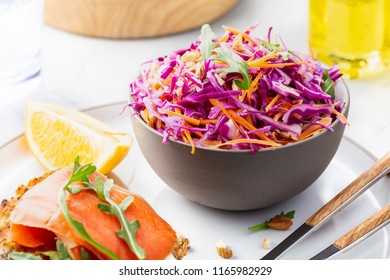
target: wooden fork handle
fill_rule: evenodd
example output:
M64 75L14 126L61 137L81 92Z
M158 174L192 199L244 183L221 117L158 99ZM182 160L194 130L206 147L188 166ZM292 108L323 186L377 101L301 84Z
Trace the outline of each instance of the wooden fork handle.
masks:
M386 155L376 162L368 169L341 191L333 198L315 213L310 217L306 220L306 224L313 227L317 226L321 223L325 223L329 220L339 211L347 205L351 201L356 198L373 184L387 173L389 172L390 166L390 151Z
M364 236L369 233L376 229L380 229L378 227L384 223L389 221L390 217L390 204L389 204L365 221L335 241L334 244L337 248L342 249L348 246L357 241Z

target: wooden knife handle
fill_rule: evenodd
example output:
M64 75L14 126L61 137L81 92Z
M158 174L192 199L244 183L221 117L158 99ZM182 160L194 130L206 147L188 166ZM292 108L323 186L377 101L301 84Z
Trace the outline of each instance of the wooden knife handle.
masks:
M377 177L383 174L390 166L390 151L386 155L376 162L367 170L363 173L340 192L314 214L306 220L306 224L313 227L321 222L330 215L335 213L343 207L347 206L347 202L350 198L352 199L354 195L358 196L358 192L368 186L373 180L378 179Z
M390 219L390 204L389 204L365 221L338 239L334 242L334 246L340 249L343 249L376 228L383 223Z

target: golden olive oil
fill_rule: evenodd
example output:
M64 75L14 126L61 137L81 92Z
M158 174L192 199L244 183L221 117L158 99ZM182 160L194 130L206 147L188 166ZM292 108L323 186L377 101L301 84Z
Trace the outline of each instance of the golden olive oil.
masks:
M390 0L385 0L385 40L383 52L384 57L385 61L387 67L390 67Z
M347 78L358 78L370 76L382 72L388 63L390 56L390 0L310 0L309 11L309 41L314 53L318 59L328 64L338 64Z

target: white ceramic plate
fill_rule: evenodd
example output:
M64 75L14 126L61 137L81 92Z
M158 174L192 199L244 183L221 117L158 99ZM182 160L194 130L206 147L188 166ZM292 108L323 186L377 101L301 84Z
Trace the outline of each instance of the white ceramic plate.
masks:
M272 248L285 238L312 214L350 182L371 165L374 161L373 157L348 139L344 138L336 155L326 170L316 182L301 194L285 202L269 208L255 211L235 212L217 210L202 206L187 200L172 190L163 182L156 175L144 159L136 142L123 162L114 170L114 174L133 191L141 195L154 207L156 211L178 231L190 239L191 246L186 259L220 259L215 250L215 243L222 238L233 251L233 259L259 259L269 251L262 249L262 239L270 238ZM386 177L381 180L373 187L339 213L336 217L319 230L296 245L285 254L281 259L308 259L332 243L336 239L353 227L376 212L388 202L390 197L390 178ZM24 136L20 136L4 146L0 148L0 160L1 164L0 173L0 199L11 196L18 185L25 183L31 178L40 175L45 172L29 151L26 145ZM337 258L350 259L360 259L389 258L389 227L386 227ZM114 129L133 135L128 111L119 114L125 103L118 103L87 110L87 113L105 122ZM286 212L295 209L294 225L290 229L285 231L267 230L259 232L251 232L247 228L270 218L282 211Z

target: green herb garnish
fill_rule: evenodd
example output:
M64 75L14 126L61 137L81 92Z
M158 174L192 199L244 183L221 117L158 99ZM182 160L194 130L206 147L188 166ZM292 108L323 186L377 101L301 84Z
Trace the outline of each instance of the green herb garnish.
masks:
M270 51L276 53L278 53L278 50L280 46L279 44L274 44L265 40L261 40L261 45L263 46Z
M230 73L239 73L243 76L243 81L236 79L234 81L237 86L242 89L245 90L249 89L250 85L250 81L248 69L248 65L241 57L231 50L225 46L214 49L217 55L214 55L210 58L217 60L227 63L230 66L227 68L221 68L218 70Z
M325 93L331 96L332 100L335 96L335 92L333 80L331 78L327 69L325 69L325 72L323 76L324 81L321 85L321 87L324 92Z
M49 258L51 260L70 260L71 258L66 248L60 240L56 240L56 251L38 251L33 253L21 252L13 252L9 254L8 253L8 257L14 260L43 260L45 256L46 257L45 259Z
M295 214L295 210L293 210L285 214L284 214L283 210L280 215L290 219L293 219Z
M142 249L136 241L135 234L138 229L139 229L140 225L138 219L130 222L126 219L124 212L129 206L132 202L134 198L131 196L129 196L122 201L119 205L114 202L110 197L110 191L113 185L113 180L109 179L104 184L103 181L99 176L96 181L97 189L100 193L103 192L104 198L108 203L99 203L98 208L102 211L116 216L121 224L121 229L116 232L117 235L124 240L125 240L129 247L132 251L140 259L146 259L146 254L144 249Z
M270 221L271 220L267 220L259 224L252 226L248 228L249 230L254 231L264 230L269 228L268 224ZM289 219L293 219L295 214L295 210L293 210L287 213L286 214L282 211L279 215L285 217Z
M269 228L267 224L268 221L264 221L263 223L258 224L254 226L249 227L248 229L254 231L264 230Z
M81 166L79 162L79 158L77 155L75 162L73 171L71 177L65 185L63 191L59 192L59 197L60 207L65 217L68 222L78 233L82 238L100 251L114 259L119 259L119 257L109 250L92 239L85 229L82 223L72 218L69 212L66 201L66 191L72 194L76 194L83 189L83 187L77 186L71 186L72 183L77 182L89 182L88 176L92 174L96 169L96 167L90 164Z
M59 240L57 240L56 243L56 249L58 250L54 251L38 252L36 253L49 257L50 260L71 260L71 255L70 257L69 253L63 243Z
M96 185L90 182L88 176L92 174L97 168L91 164L80 165L78 155L75 160L74 167L71 177L65 185L62 192L60 192L59 197L61 209L65 217L69 223L83 238L85 240L100 251L113 259L120 259L117 255L98 243L89 236L82 223L72 218L69 212L66 201L66 192L73 194L75 194L83 190L90 189L95 191L100 199L101 199L106 203L99 203L97 206L100 210L115 215L122 226L122 229L117 232L118 237L124 239L133 253L140 259L144 259L146 257L145 252L138 244L135 239L135 233L139 227L139 223L138 220L130 222L126 219L124 212L131 203L134 198L130 196L121 202L118 206L110 197L109 193L113 185L113 180L109 179L104 184L101 177L96 178ZM84 184L84 186L74 185L70 185L75 182L80 182Z
M277 56L281 56L283 59L285 61L289 59L293 59L295 62L295 58L294 58L289 50L280 51L280 44L276 44L269 42L265 40L261 40L261 45L263 46L270 51L276 54Z
M42 260L42 258L41 256L30 253L18 252L11 252L13 253L9 253L8 256L10 259L17 260Z
M82 260L90 260L90 257L88 253L84 248L85 247L81 247L81 254Z
M56 248L58 253L58 259L63 260L69 260L71 259L71 255L70 257L69 253L64 245L61 241L57 240L56 244Z
M201 29L201 33L199 37L200 41L199 49L201 50L201 56L200 61L203 61L210 57L212 53L212 50L216 47L217 43L213 42L214 34L209 24L204 24Z

